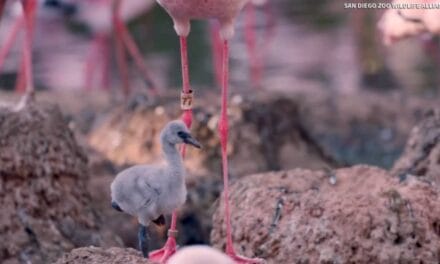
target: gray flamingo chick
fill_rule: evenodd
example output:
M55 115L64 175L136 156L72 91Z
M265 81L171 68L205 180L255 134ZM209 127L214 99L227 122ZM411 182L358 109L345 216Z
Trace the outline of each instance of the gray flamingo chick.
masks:
M140 224L140 227L138 236L140 249L146 258L148 255L148 241L146 227L151 222L160 225L165 225L165 220L164 215L172 213L177 208L183 205L186 199L187 192L184 178L185 172L182 159L176 145L181 143L191 145L197 148L201 148L201 144L193 138L185 124L181 121L171 121L163 129L160 136L160 140L164 156L166 163L162 165L137 165L129 168L119 173L111 184L112 207L119 211L124 212L137 217Z

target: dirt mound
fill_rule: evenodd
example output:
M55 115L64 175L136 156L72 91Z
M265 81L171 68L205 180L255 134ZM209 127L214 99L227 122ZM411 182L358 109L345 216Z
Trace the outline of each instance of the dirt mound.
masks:
M440 109L428 111L422 120L417 126L413 128L403 154L395 164L392 170L393 174L400 177L403 181L408 175L413 175L426 180L440 186Z
M79 246L94 245L118 244L116 239L108 233L101 230L99 226L100 221L90 206L90 197L87 191L87 159L81 148L76 144L73 134L69 129L58 107L49 104L39 105L33 103L18 112L5 108L0 109L0 202L3 206L0 216L0 263L49 263L55 260L64 252Z
M70 253L66 254L55 263L58 264L120 264L151 264L151 262L142 257L141 252L129 248L125 249L119 248L112 248L106 249L95 247L88 247L84 248L73 249Z
M234 184L231 191L233 236L237 249L247 256L255 255L267 259L268 263L438 263L440 259L440 196L437 189L413 177L402 183L382 169L366 166L355 167L326 172L296 169L292 171L254 175L242 179ZM224 247L225 234L221 208L213 215L214 229L211 235L213 246ZM336 176L336 184L330 184L332 176Z

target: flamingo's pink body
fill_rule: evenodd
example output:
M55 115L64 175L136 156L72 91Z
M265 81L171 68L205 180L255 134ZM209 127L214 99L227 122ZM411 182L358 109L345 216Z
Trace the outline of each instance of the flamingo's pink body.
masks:
M187 37L190 31L190 20L195 19L214 19L218 21L220 25L220 35L223 40L222 55L222 83L221 114L218 125L221 147L224 188L223 196L225 207L226 241L226 253L237 263L261 263L262 259L251 259L239 256L233 248L229 206L228 191L229 178L227 153L228 131L228 121L227 112L229 73L229 40L234 36L234 23L237 15L249 0L157 0L160 5L169 13L173 20L176 33L180 36L183 86L182 93L182 98L192 98L192 91L190 87L187 52ZM175 236L169 236L168 240L163 249L150 253L150 259L164 263L176 250ZM192 115L191 104L187 105L182 103L183 114L182 118L189 128L192 122ZM170 234L176 234L176 211L173 215L170 230ZM183 149L182 156L185 153Z
M249 0L176 0L157 0L160 5L164 7L173 19L176 32L180 36L187 36L190 31L190 20L193 19L211 19L209 18L217 19L220 23L221 28L220 33L223 39L226 40L230 39L234 34L234 22L236 17L240 11Z
M404 38L421 34L422 33L440 34L440 9L436 8L422 8L414 9L407 8L403 9L390 9L385 12L379 23L379 28L383 33L384 41L387 45L392 44L397 41ZM433 0L394 0L392 4L440 4L440 2Z

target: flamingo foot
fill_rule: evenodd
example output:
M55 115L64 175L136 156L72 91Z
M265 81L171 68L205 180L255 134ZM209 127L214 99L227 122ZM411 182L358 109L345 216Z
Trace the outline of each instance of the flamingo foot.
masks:
M33 102L34 102L35 98L34 92L29 92L22 95L22 96L17 104L14 109L16 111L20 111L26 107L29 104Z
M262 259L258 258L249 258L238 255L236 253L228 254L228 256L232 258L236 264L262 264L266 262Z
M176 236L177 231L172 230L168 230L168 238L163 248L161 249L156 250L149 253L149 259L152 261L158 262L162 264L166 263L167 260L175 253L177 249Z

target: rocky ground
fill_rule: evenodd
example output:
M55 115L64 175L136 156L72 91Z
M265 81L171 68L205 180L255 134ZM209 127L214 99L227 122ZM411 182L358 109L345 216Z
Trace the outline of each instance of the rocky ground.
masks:
M244 97L232 94L229 112L231 121L230 149L234 234L237 250L246 255L264 257L270 263L313 262L320 260L325 263L371 260L382 263L420 259L439 261L439 243L438 158L438 111L426 111L436 103L432 99L404 98L391 94L382 97L372 93L332 97L327 94L269 94L262 92ZM63 113L55 106L46 102L54 101L53 95L43 94L38 99L39 103L17 113L5 107L0 113L0 189L0 200L7 206L0 217L0 233L7 238L0 243L0 259L6 263L50 263L61 257L57 263L122 263L139 261L137 251L118 248L103 249L112 246L136 247L137 221L109 207L109 186L115 175L125 167L138 163L157 162L161 157L157 136L163 124L179 115L173 94L158 101L151 101L141 96L134 97L126 104L110 104L99 96L97 101L87 97L79 103L67 95L55 95ZM179 218L179 245L209 243L221 248L225 245L221 214L221 205L217 201L222 189L220 170L219 142L215 132L218 118L218 98L211 93L197 95L204 98L195 109L193 132L205 147L203 151L189 151L187 160L189 196ZM162 246L166 230L151 229L152 248ZM350 164L366 163L390 166L404 148L404 153L389 172L371 166L358 166L350 168ZM246 175L268 171L281 171L251 176ZM419 119L419 124L409 133Z
M67 254L54 263L56 264L100 264L104 263L109 264L123 264L127 263L134 264L150 264L151 262L142 257L141 253L136 250L128 248L112 248L104 249L96 247L87 247L71 250L73 251Z
M108 246L121 244L119 239L101 225L102 221L97 212L91 205L91 197L86 188L89 174L86 153L79 147L58 106L32 103L20 110L3 107L0 110L0 202L3 206L0 218L0 259L2 263L51 263L61 256L63 252L69 251L74 248L86 245Z
M402 155L395 164L392 170L393 174L403 179L404 179L409 175L414 175L421 179L440 187L440 109L432 110L426 112L422 121L416 126L412 130L404 151Z
M409 177L403 182L381 169L368 166L356 166L327 172L299 169L288 171L260 174L246 177L236 183L232 187L230 200L232 205L233 239L239 252L246 255L262 257L269 263L438 263L440 259L440 196L438 190L428 183L420 181L415 177ZM214 246L223 248L225 235L222 205L213 217L214 227L211 236L211 241ZM337 179L335 185L330 182L331 174Z

